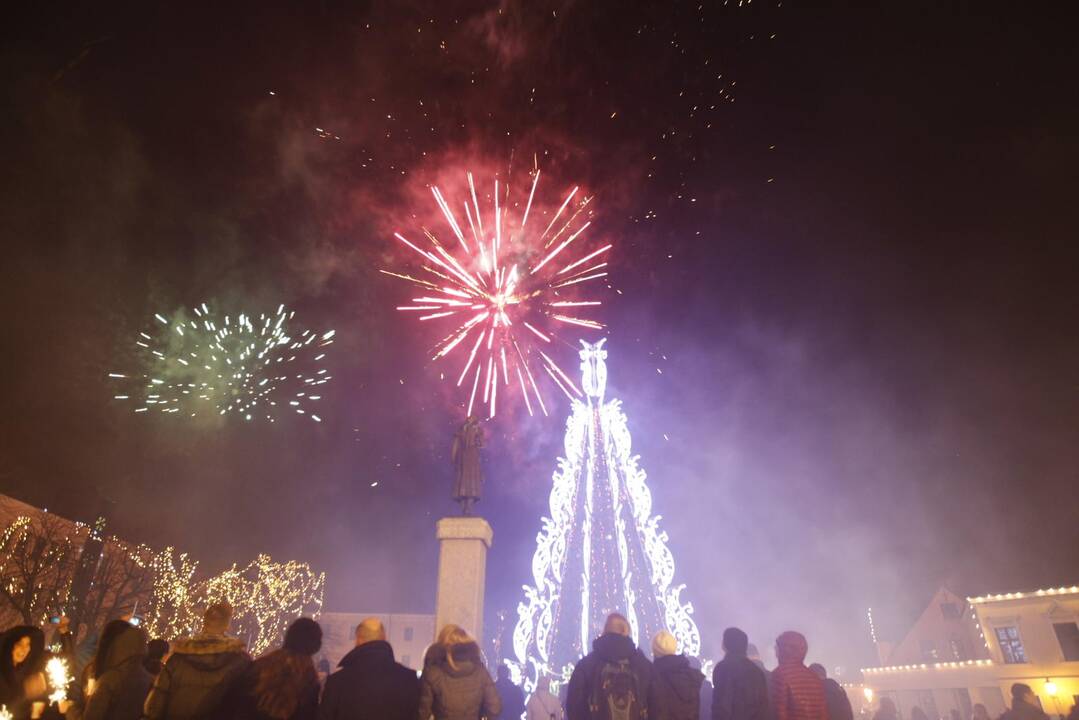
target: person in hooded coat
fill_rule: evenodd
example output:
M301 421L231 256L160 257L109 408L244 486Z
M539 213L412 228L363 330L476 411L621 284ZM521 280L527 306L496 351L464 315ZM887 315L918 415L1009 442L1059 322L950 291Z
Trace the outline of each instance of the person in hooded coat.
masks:
M139 720L142 716L143 705L152 682L152 677L143 666L147 643L145 633L140 629L123 620L114 620L106 625L93 663L94 692L87 699L81 720Z
M827 677L827 672L823 665L815 663L810 665L809 669L817 675L823 682L829 720L853 720L853 710L846 692L842 688L836 680Z
M544 676L539 679L536 687L526 705L526 720L564 720L564 712L558 697L551 693L550 689L551 683L550 677Z
M44 633L37 628L29 626L16 626L4 633L0 642L0 705L6 706L16 720L30 717L32 701L44 698L46 687L43 672L45 660L44 651Z
M605 622L604 633L593 641L593 650L578 662L573 671L567 689L565 708L567 720L592 720L590 706L600 673L605 665L627 662L636 680L637 699L645 716L647 716L653 695L653 667L632 641L628 620L620 614L612 613Z
M209 606L205 614L203 632L193 637L179 640L173 645L174 651L157 677L145 704L144 713L147 720L191 720L204 717L216 708L227 690L251 662L242 641L226 636L233 609L225 602Z
M823 684L819 677L805 666L804 661L808 651L808 644L805 637L797 632L789 631L781 634L776 641L777 668L772 672L772 706L776 720L828 720L828 716Z
M653 662L654 706L650 707L649 720L699 720L700 689L705 677L701 671L691 666L687 657L677 654L677 640L670 632L663 630L656 634L652 642Z
M713 671L713 691L711 711L711 720L767 720L769 704L767 679L764 671L748 657L748 637L744 631L734 627L725 629L723 636L724 659L717 664Z
M421 677L421 683L418 720L428 720L433 717L437 720L477 720L481 717L497 716L501 712L502 704L490 675L482 662L478 646L462 629L454 625L448 625L439 633L439 642L430 649L425 658L426 664Z
M385 627L378 618L371 617L364 620L356 627L356 645L339 663L339 670L329 676L326 680L319 711L319 720L416 720L419 705L420 683L414 671L395 661L393 649L386 639Z

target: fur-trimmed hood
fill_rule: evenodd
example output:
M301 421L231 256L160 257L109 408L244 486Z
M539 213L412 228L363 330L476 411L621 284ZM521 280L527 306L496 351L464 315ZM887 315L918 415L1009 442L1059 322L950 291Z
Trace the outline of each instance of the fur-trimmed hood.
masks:
M212 671L234 662L234 655L246 655L245 644L238 639L222 635L200 634L195 636L178 640L173 647L173 656L205 671Z
M482 659L478 645L473 642L453 645L449 647L439 644L432 645L429 649L425 658L425 664L438 666L441 670L451 677L463 677L473 674L479 668L483 667Z

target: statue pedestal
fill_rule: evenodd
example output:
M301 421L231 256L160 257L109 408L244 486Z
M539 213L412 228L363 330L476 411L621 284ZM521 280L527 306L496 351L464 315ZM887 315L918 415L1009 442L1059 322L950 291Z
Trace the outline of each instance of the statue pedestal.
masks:
M487 521L480 517L465 516L443 518L437 522L437 537L440 543L435 629L436 635L447 622L459 625L482 646L486 554L492 543L493 532Z

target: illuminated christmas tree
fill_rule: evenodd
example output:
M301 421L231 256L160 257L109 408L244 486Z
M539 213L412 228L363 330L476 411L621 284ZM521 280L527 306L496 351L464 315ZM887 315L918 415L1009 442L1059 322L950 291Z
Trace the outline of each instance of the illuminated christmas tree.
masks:
M684 585L673 585L674 562L665 533L658 528L660 517L652 514L652 500L645 475L631 451L631 438L619 399L605 400L606 352L603 339L593 346L583 341L580 352L584 400L574 400L564 439L565 457L559 459L549 499L550 517L543 518L532 565L533 585L524 587L525 599L519 605L513 644L516 662L510 664L517 680L531 693L541 675L567 680L576 661L589 651L609 612L625 613L632 629L635 642L647 644L655 633L665 628L677 638L680 652L696 657L700 649L700 634L692 617L693 605L680 599Z

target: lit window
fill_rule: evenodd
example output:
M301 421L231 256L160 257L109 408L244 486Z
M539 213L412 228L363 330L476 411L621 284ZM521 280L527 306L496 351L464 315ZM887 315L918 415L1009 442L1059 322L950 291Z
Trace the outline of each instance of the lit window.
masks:
M1002 654L1005 663L1010 664L1018 664L1027 662L1024 647L1017 627L1013 626L995 628L996 635Z
M1079 661L1079 625L1074 622L1069 623L1054 623L1053 627L1062 650L1065 661Z

